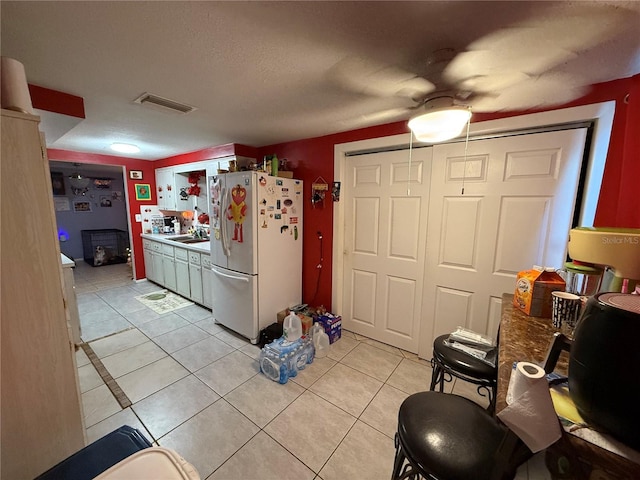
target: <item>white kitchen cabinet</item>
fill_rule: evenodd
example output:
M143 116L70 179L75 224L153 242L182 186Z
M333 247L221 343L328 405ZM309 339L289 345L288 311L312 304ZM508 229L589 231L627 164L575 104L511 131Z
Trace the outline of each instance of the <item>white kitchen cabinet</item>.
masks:
M206 254L202 253L201 256L202 289L203 295L203 304L207 307L212 308L213 304L212 299L212 279L211 262L211 258L210 254Z
M191 295L190 281L190 277L188 259L191 252L185 249L175 247L175 271L177 290L176 288L177 293L189 299Z
M195 302L203 305L203 291L202 270L200 257L200 253L191 251L189 253L189 276L191 288L191 294L190 298Z
M147 239L143 239L143 251L145 267L146 276L147 280L155 281L154 267L153 258L153 253L152 244L155 243Z
M161 244L162 250L162 260L164 279L164 286L169 289L175 292L177 291L176 273L175 266L174 247L165 244Z
M151 280L163 286L164 286L164 275L163 256L161 252L153 251L152 256L153 269L152 269L154 277Z
M160 242L156 242L150 241L151 255L151 265L150 276L148 272L146 277L150 280L162 285L164 285L164 273L163 264L162 245Z
M165 168L160 168L155 170L156 178L156 188L157 204L160 209L174 211L176 210L176 187L173 167L167 167Z
M4 226L1 230L1 331L2 373L0 377L2 394L1 407L0 452L3 479L25 479L34 478L83 447L85 443L82 407L78 385L74 346L70 338L63 295L61 258L58 240L49 167L45 149L41 142L38 117L2 109L1 120L2 197L1 215Z

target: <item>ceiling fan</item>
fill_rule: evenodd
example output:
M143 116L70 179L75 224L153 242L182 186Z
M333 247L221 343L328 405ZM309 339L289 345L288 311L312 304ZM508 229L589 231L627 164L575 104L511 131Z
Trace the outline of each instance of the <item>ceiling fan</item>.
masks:
M589 5L569 13L565 10L548 10L525 21L499 29L472 42L461 52L449 47L433 51L414 71L368 58L349 56L341 60L330 69L329 78L343 88L358 94L381 97L397 97L403 106L363 115L360 119L370 123L397 120L410 117L409 126L419 140L433 143L458 136L470 118L470 112L517 111L542 108L567 103L585 94L589 88L572 63L581 53L609 40L629 25L629 18L624 10L607 5ZM457 118L457 126L444 128L448 132L434 132L434 128L442 130L442 111ZM424 126L428 116L436 119L429 127Z

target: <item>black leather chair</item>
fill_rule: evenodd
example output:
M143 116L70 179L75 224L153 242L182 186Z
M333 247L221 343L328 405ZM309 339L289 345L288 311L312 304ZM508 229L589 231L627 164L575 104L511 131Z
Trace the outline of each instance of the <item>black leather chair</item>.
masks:
M450 335L446 334L436 338L433 345L432 372L430 391L438 390L443 393L445 382L452 382L452 377L456 377L467 382L478 385L477 390L479 395L488 397L489 403L487 410L492 416L495 411L495 403L497 387L497 366L492 366L463 352L447 346L445 342Z
M514 477L518 466L532 456L532 452L510 430L477 404L461 396L429 391L410 395L401 405L398 417L398 427L395 439L396 453L391 480L411 479L466 480L495 480L510 479Z

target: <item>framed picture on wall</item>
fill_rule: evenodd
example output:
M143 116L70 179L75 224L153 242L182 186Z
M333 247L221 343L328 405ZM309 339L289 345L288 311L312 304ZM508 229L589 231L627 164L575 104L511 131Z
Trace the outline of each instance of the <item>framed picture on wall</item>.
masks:
M63 196L66 194L65 189L63 173L61 172L51 172L52 191L54 196Z
M142 171L134 170L130 170L129 173L130 179L138 180L142 180L143 178L143 173Z
M73 211L76 212L91 212L92 210L90 201L80 200L78 200L73 202Z
M151 194L150 185L148 184L135 184L136 198L136 200L140 200L142 201L147 200L151 200Z

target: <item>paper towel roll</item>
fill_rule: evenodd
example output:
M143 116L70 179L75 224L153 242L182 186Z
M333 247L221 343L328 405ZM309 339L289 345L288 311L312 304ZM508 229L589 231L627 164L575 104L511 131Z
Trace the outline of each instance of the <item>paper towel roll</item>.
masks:
M519 362L511 375L506 398L508 406L497 414L499 419L503 422L535 453L544 449L559 439L562 434L558 418L554 409L544 370L535 364L524 362Z
M24 113L34 114L24 67L22 63L12 58L2 56L1 60L0 97L1 108L17 111Z

